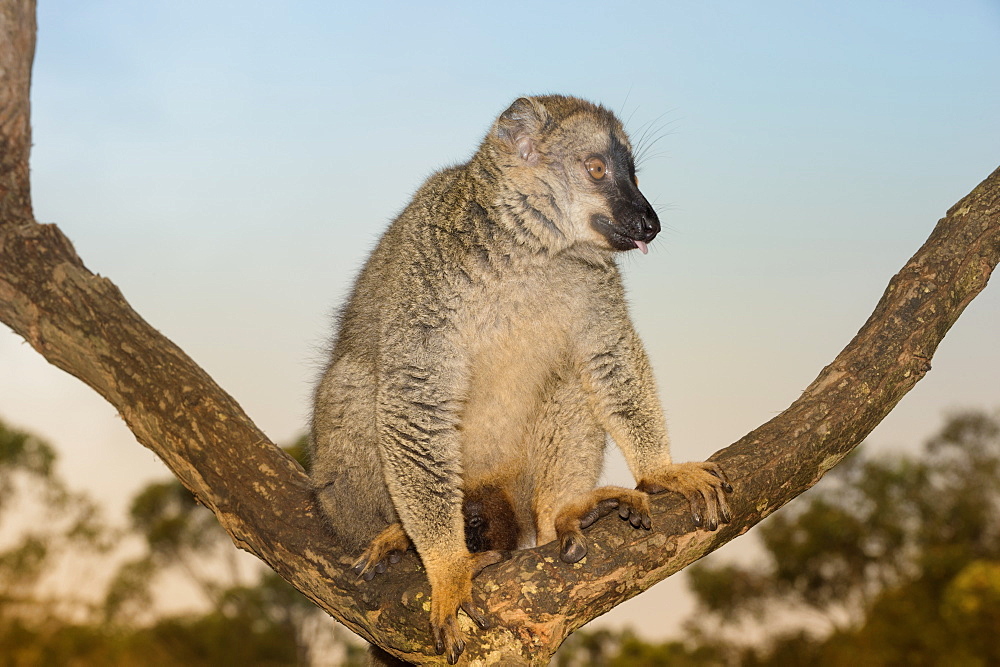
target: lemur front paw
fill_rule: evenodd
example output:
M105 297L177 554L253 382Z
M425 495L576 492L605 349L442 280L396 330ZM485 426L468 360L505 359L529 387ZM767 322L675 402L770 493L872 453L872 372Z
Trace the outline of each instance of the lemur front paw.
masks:
M582 532L599 518L617 510L620 517L628 521L635 528L650 529L651 523L649 501L646 493L634 490L610 486L595 489L564 507L556 517L555 526L558 539L560 543L560 557L564 562L575 563L582 559L587 553L587 542Z
M355 563L352 568L353 572L366 581L370 581L378 574L384 573L389 565L398 563L405 552L413 546L400 523L394 523L381 532L369 545L362 555Z
M711 462L692 462L665 466L640 479L636 488L650 494L655 494L670 491L681 494L688 502L695 525L714 532L721 524L730 523L732 515L725 495L734 491L721 467Z

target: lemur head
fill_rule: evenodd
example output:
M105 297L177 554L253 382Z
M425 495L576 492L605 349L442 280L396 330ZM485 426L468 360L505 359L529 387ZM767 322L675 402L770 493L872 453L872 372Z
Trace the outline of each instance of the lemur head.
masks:
M658 216L638 188L631 145L619 120L605 108L577 98L558 96L519 98L497 119L486 142L500 175L496 204L510 217L527 242L550 251L557 251L576 245L588 246L607 251L647 250L647 245L660 231Z

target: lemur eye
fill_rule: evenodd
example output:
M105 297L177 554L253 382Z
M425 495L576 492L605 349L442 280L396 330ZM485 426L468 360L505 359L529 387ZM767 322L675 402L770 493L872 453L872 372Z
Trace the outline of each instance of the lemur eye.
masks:
M604 178L606 173L606 166L603 160L598 157L589 157L584 164L591 178L595 180L600 180Z

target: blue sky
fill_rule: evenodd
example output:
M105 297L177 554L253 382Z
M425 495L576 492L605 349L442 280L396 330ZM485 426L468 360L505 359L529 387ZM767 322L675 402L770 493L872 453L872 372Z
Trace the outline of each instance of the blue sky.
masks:
M646 256L623 256L635 320L653 359L679 460L702 458L784 409L861 327L889 279L926 238L937 218L1000 164L1000 2L575 2L571 3L69 2L41 2L33 95L33 180L36 217L61 225L91 269L116 281L136 309L202 364L274 439L287 442L305 428L312 382L333 311L380 231L430 172L469 157L496 115L521 94L559 92L590 98L618 111L633 133L661 137L639 166L643 191L658 206L665 229ZM49 367L10 332L0 332L0 417L49 437L62 450L66 475L110 503L120 505L140 484L166 471L129 436L112 409L80 383ZM932 371L872 436L872 450L908 446L934 430L945 410L963 406L1000 407L1000 290L993 285L972 304L940 348ZM653 636L670 625L680 583L666 582L617 615ZM628 480L616 461L609 478Z

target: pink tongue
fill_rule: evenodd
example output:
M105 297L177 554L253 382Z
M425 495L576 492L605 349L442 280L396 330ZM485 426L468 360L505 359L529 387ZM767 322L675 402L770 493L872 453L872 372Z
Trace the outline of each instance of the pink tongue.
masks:
M637 248L644 254L648 254L648 248L646 243L638 240L633 240Z

